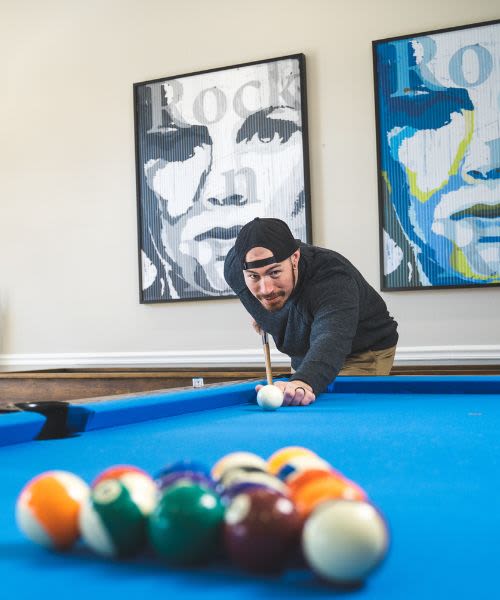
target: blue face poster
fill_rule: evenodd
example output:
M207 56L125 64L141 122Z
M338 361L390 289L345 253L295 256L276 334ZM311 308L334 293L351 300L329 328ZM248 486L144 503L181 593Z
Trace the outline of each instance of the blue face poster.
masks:
M141 302L159 302L223 298L234 295L223 277L224 260L242 226L256 217L276 217L286 221L297 238L309 241L310 223L305 74L305 57L299 54L284 57L134 84Z
M482 286L500 285L500 20L428 33L373 41L376 110L380 215L381 225L381 287L385 290Z

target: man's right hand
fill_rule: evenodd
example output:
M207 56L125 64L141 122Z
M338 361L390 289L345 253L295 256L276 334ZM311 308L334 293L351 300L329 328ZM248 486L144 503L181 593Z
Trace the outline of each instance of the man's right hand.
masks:
M283 393L283 406L307 406L315 402L316 397L312 389L307 383L297 380L291 381L277 381L272 384L278 387ZM264 385L259 384L254 388L258 392Z

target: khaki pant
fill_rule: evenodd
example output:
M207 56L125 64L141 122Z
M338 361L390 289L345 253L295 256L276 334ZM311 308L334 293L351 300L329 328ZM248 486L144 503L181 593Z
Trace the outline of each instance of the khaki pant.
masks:
M338 375L341 376L368 376L389 375L393 364L396 348L396 346L387 349L371 351L370 350L349 356L346 360L343 367Z

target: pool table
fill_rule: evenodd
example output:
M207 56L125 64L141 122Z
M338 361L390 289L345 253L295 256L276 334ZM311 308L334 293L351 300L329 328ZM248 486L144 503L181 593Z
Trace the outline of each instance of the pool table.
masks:
M390 377L340 377L309 407L284 407L274 412L260 410L255 401L254 382L217 385L186 391L146 393L71 404L67 408L66 436L37 440L46 425L46 417L33 412L16 412L0 415L0 598L88 598L206 598L240 600L244 598L321 598L342 597L409 600L443 598L491 599L500 597L499 571L500 567L500 376L394 376ZM360 588L345 592L321 583L306 568L294 567L280 576L254 576L219 561L194 569L170 568L150 555L124 561L109 561L96 556L80 544L68 553L50 552L32 544L15 528L14 511L15 499L26 481L44 470L57 469L71 470L90 482L102 469L117 463L134 464L152 473L178 458L197 459L212 465L219 457L236 450L252 451L266 457L282 446L302 445L310 448L363 487L387 520L391 534L391 547L383 565Z

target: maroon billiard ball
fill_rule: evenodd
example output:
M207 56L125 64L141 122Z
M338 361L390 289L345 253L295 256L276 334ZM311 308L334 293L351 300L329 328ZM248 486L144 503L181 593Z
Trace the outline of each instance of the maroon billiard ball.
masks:
M300 540L303 522L292 501L283 494L271 489L257 488L248 490L234 497L225 514L224 541L226 551L231 561L242 569L263 573L277 573L283 570L292 556L296 555Z

